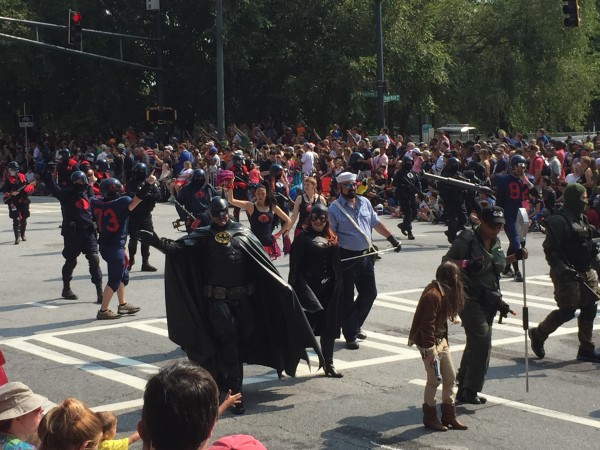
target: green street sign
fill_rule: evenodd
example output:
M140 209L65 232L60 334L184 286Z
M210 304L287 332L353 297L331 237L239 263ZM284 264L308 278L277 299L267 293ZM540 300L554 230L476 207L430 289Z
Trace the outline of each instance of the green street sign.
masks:
M361 96L367 98L376 98L377 96L377 92L375 91L363 91L362 93L361 91Z
M396 102L400 100L400 95L384 95L384 102Z

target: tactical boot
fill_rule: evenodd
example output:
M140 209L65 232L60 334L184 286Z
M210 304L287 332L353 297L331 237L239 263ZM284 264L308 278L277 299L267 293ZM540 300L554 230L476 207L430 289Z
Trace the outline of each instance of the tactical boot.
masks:
M521 272L517 270L515 273L514 277L514 281L517 282L523 282L523 278Z
M18 228L18 227L15 226L14 229L15 240L14 244L17 245L20 243L20 232Z
M146 272L156 272L157 270L158 269L148 263L148 260L144 260L141 267L141 271Z
M410 231L407 232L408 240L414 240L415 238L412 232L413 231L408 230Z
M26 219L21 221L20 230L21 241L25 241L27 240L25 234L27 223Z
M69 285L64 285L63 290L61 296L66 299L73 300L79 299L78 298L78 297L71 289Z
M539 336L538 329L534 327L528 330L528 335L530 339L531 343L531 347L533 352L539 359L543 359L545 357L544 342Z
M436 406L430 406L426 403L423 403L423 423L426 427L431 429L435 431L446 431L449 429L445 426L442 423L438 420L437 415Z
M400 230L402 233L402 234L406 236L407 234L407 232L404 227L402 222L401 222L397 224L397 226Z
M580 346L577 355L577 360L581 361L597 363L600 363L600 353L599 353L593 349L587 350L582 350Z

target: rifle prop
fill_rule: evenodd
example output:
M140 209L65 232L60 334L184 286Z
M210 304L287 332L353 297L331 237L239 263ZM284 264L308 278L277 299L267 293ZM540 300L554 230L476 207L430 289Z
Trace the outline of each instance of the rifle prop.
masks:
M4 203L8 205L14 202L15 199L22 193L24 189L30 186L32 187L36 185L37 184L37 180L35 180L30 183L22 186L14 191L10 192L8 196L4 199Z
M444 184L450 186L462 189L469 191L473 191L483 193L491 197L495 198L495 191L488 186L480 185L457 179L454 178L444 177L428 173L423 173L424 178L436 185L436 188L440 184Z
M179 202L175 198L174 202L183 212L187 214L188 218L192 220L192 222L190 225L190 229L195 230L201 224L201 220L198 218L188 210L186 209L184 205ZM180 227L185 226L187 220L180 218L172 222L173 227L179 231L181 231Z

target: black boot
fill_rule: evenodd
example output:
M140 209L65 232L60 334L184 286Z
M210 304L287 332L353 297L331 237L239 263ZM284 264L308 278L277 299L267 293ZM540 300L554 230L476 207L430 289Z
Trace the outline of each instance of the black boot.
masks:
M334 366L333 361L333 350L335 339L328 337L321 337L320 343L324 358L325 361L324 370L326 377L341 378L344 376L339 372L338 372Z
M63 298L71 300L75 300L79 298L78 297L71 289L69 283L65 283L63 287L62 296Z
M103 295L103 290L102 285L101 283L97 283L96 285L95 283L96 289L97 298L96 302L97 304L101 304L102 303Z
M21 221L20 228L20 233L21 239L22 241L26 241L26 237L25 233L27 224L27 220L26 219L22 219Z
M141 267L141 271L146 272L156 272L157 270L157 268L149 264L149 263L147 259L144 259Z

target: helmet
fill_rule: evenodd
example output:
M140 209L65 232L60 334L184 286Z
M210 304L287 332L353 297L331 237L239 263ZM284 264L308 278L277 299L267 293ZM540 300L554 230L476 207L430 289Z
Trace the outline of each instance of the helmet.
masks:
M351 167L358 163L362 162L364 160L364 156L359 152L352 152L349 158L349 164Z
M84 182L82 183L88 185L88 179L84 172L80 171L76 171L72 173L71 177L71 181L74 185L75 184L79 181L80 181Z
M95 162L96 158L96 156L94 152L87 152L85 155L85 160L86 160L91 164L93 164Z
M64 148L64 149L59 150L59 157L62 161L67 162L70 158L71 154L69 149L68 148Z
M210 207L210 211L211 217L220 218L224 218L228 213L228 205L226 200L218 196L216 196L211 199Z
M133 176L136 180L141 181L145 180L149 175L149 171L147 166L143 163L138 163L133 167L132 172Z
M119 197L122 191L122 185L117 179L113 178L107 178L102 181L99 188L101 197L110 200L115 199Z
M8 163L7 167L9 170L13 170L18 171L19 169L19 165L16 161L12 161Z
M273 176L279 177L283 172L283 167L279 164L275 163L277 164L272 164L270 168L270 175Z
M108 171L109 166L108 162L104 159L98 159L96 162L96 168L98 172L104 172Z
M191 181L195 183L203 185L205 183L206 179L205 171L202 169L194 169Z
M455 157L451 157L449 158L448 158L442 170L441 175L445 177L451 177L456 175L457 174L460 167L460 161Z
M402 163L403 165L407 163L409 163L412 167L412 165L414 161L411 155L407 154L405 155L404 155L402 159Z
M242 155L238 154L234 154L232 160L233 164L237 164L241 165L244 163L244 159Z
M510 160L510 167L512 168L517 166L524 167L524 169L527 165L527 161L525 157L521 155L515 154L517 155L512 156Z

